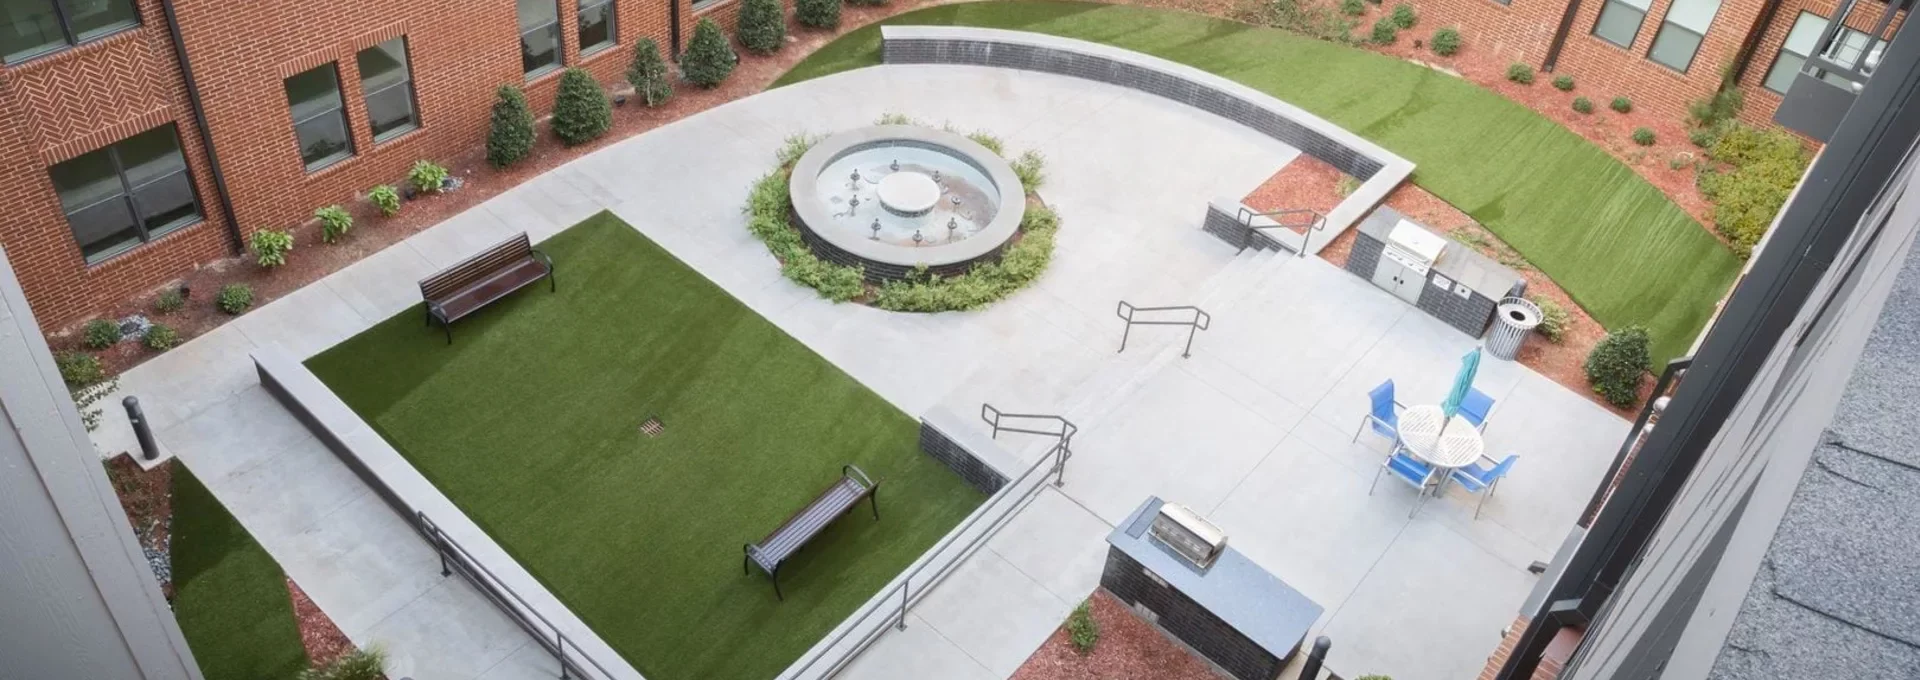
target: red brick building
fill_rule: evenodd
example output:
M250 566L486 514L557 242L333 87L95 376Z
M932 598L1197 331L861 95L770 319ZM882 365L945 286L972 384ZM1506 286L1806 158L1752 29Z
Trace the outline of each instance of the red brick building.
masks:
M735 0L427 0L416 2L253 0L0 0L0 187L0 238L44 327L57 328L184 275L196 265L239 252L244 238L257 228L284 228L307 220L317 206L347 202L377 184L398 182L417 159L448 159L482 142L494 91L500 84L523 84L537 115L550 109L562 67L584 66L605 83L621 77L637 39L650 38L671 53L704 14L731 24Z
M448 159L481 143L495 87L522 83L537 113L550 109L561 66L583 66L608 83L624 70L635 41L649 37L674 54L703 14L731 24L737 0L424 0L417 2L253 0L0 0L0 186L0 237L44 326L66 327L114 303L181 277L195 265L236 253L252 230L297 225L321 205L347 202L376 184L397 182L416 159ZM1429 26L1458 25L1471 47L1578 78L1584 91L1631 96L1638 105L1674 112L1721 87L1723 69L1747 95L1749 118L1765 121L1820 30L1835 0L1414 0ZM1846 24L1868 29L1878 13L1856 10ZM1873 53L1874 40L1861 33L1854 58Z

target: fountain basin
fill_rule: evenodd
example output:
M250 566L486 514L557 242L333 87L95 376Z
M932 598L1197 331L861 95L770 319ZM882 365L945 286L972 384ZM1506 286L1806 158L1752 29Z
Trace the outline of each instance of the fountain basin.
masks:
M1025 195L1017 176L1005 159L960 134L909 125L879 125L842 132L814 145L793 166L788 186L795 224L807 245L817 256L834 263L862 267L869 283L906 279L917 267L942 276L964 274L978 264L997 261L1025 215Z

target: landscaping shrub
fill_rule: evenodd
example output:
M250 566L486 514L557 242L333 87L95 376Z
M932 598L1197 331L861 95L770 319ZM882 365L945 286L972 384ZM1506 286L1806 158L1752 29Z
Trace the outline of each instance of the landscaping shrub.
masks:
M1004 158L1005 154L1004 149L1004 143L998 137L986 132L976 132L966 135L969 139L979 144L995 154Z
M1656 142L1656 135L1654 131L1646 127L1638 127L1632 131L1631 138L1635 143L1641 146L1650 146Z
M1071 644L1077 653L1084 656L1092 651L1100 637L1100 628L1090 611L1090 602L1084 601L1069 615L1067 624Z
M872 7L883 6L887 4L887 0L846 0L847 4Z
M1404 30L1413 28L1417 22L1417 14L1415 9L1411 4L1401 3L1395 6L1390 16L1394 24L1400 29Z
M659 51L658 45L652 38L642 38L635 45L634 56L625 74L627 81L635 87L637 96L648 107L660 106L670 100L672 95L672 85L667 66Z
M1573 90L1575 86L1575 82L1572 76L1563 74L1557 76L1551 81L1554 88L1561 91L1569 91Z
M119 342L123 337L122 330L117 322L105 319L94 319L85 324L83 331L83 344L90 349L103 350Z
M436 193L441 191L445 186L450 174L447 168L426 160L418 160L409 171L408 180L413 189L420 193Z
M1313 3L1304 6L1297 0L1266 0L1258 5L1259 11L1249 13L1245 20L1300 33L1322 40L1349 45L1358 43L1351 33L1359 25L1359 21L1343 15L1333 4ZM1375 4L1379 4L1378 0L1372 0Z
M353 217L340 205L331 205L316 210L314 216L320 220L322 228L322 240L326 243L335 243L349 231L353 224Z
M919 122L907 114L896 112L885 112L876 118L874 125L919 125Z
M1586 114L1590 114L1594 109L1592 102L1587 97L1581 96L1574 99L1571 104L1571 108L1579 113Z
M795 163L808 150L822 138L804 133L798 133L786 138L781 149L776 152L780 165L784 167Z
M178 333L171 327L156 323L149 327L143 338L143 342L146 347L155 351L165 351L177 346L181 342Z
M1779 129L1763 130L1746 124L1728 124L1708 152L1709 157L1726 167L1702 173L1698 179L1702 194L1714 204L1713 216L1716 230L1732 242L1736 253L1745 258L1758 242L1799 180L1809 161L1797 138Z
M384 673L384 653L378 647L353 651L340 657L323 667L307 669L299 674L295 680L381 680L386 677Z
M797 158L810 143L805 136L790 137L779 154L782 160L781 167L761 178L751 188L746 209L749 231L765 244L780 262L783 275L796 283L813 288L823 296L835 302L845 302L865 293L864 272L860 267L843 266L821 260L804 244L799 233L788 221L789 211L787 157Z
M1364 0L1341 0L1340 7L1341 12L1349 16L1359 16L1365 13L1365 5Z
M55 354L56 365L64 382L71 388L79 388L98 383L106 378L103 364L97 356L83 352L68 351Z
M1507 68L1506 77L1509 81L1525 85L1531 84L1534 80L1535 73L1533 69L1526 64L1517 62L1512 64Z
M1534 303L1542 311L1542 320L1535 330L1555 344L1561 343L1572 322L1570 313L1563 307L1553 300L1537 296L1528 296L1528 300Z
M1630 99L1624 96L1617 96L1610 102L1610 108L1616 112L1624 114L1630 113L1633 107Z
M784 44L786 32L786 21L780 0L744 0L737 22L737 40L749 51L758 54L770 54L780 49Z
M1350 175L1342 174L1340 178L1336 181L1336 194L1342 198L1346 198L1356 191L1361 186L1362 182L1358 179Z
M1376 44L1383 45L1393 44L1397 39L1397 26L1390 17L1382 17L1372 25L1369 35L1370 41Z
M257 230L251 237L250 245L259 266L268 268L286 265L288 255L294 247L292 232L268 229Z
M612 106L603 88L586 69L575 67L567 68L560 80L551 126L555 134L568 146L576 146L598 139L611 127Z
M1442 56L1451 56L1457 53L1461 46L1461 36L1458 30L1452 27L1444 27L1435 31L1430 40L1430 47L1435 54Z
M1044 170L1045 159L1038 151L1028 150L1010 163L1011 168L1019 178L1025 193L1032 193L1036 191L1044 184L1046 177Z
M1689 141L1695 146L1704 149L1708 149L1714 146L1717 136L1713 129L1697 129L1689 132Z
M926 274L923 270L909 281L892 281L881 287L871 302L872 306L890 311L935 312L977 309L1027 286L1042 273L1050 262L1059 222L1057 214L1042 206L1027 208L1020 227L1021 238L1006 249L1000 262L976 266L966 274L946 278Z
M702 18L698 23L681 61L683 76L689 81L701 87L711 88L724 81L730 74L738 59L722 33L720 27L709 18Z
M401 201L399 193L395 186L382 184L374 187L368 192L368 199L381 213L385 217L391 217L399 212ZM491 142L489 146L491 155Z
M797 22L804 26L819 29L836 29L840 23L841 9L841 0L796 0L795 18Z
M1638 399L1638 390L1642 377L1651 361L1649 351L1650 339L1646 330L1638 325L1632 325L1611 333L1598 343L1587 357L1584 366L1586 376L1594 391L1609 403L1617 407L1624 408L1634 405Z
M1690 102L1688 106L1689 123L1701 128L1711 128L1726 122L1736 120L1744 107L1744 94L1736 88L1729 88L1717 92L1706 98Z
M489 133L486 144L488 164L497 169L508 167L524 158L531 152L535 139L534 118L523 93L519 88L509 85L502 85L496 91L496 99L492 108Z
M230 315L238 315L250 308L254 301L254 294L252 289L249 285L241 283L234 283L222 287L216 299L216 307L221 311Z
M185 303L185 294L179 287L165 289L157 296L153 305L153 310L156 314L163 315L174 313L183 308Z

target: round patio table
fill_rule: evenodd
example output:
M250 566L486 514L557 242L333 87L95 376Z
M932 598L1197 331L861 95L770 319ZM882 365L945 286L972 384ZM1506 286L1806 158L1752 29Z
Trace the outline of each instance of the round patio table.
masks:
M1398 420L1398 431L1402 446L1419 459L1442 470L1436 470L1436 476L1444 480L1448 471L1468 465L1479 459L1484 451L1484 442L1478 429L1456 413L1448 424L1441 406L1433 405L1408 407Z

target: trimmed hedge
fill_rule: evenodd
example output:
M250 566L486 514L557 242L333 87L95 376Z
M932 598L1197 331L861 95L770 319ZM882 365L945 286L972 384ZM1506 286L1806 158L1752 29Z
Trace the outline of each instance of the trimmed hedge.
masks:
M733 51L718 25L709 18L702 18L697 24L681 61L683 75L688 81L705 88L717 86L730 75L738 60L737 54Z
M642 38L636 43L634 56L625 75L629 83L633 85L642 103L650 108L664 104L672 98L673 90L668 68L660 53L657 43L652 38Z
M1443 27L1433 34L1430 41L1431 51L1440 56L1452 56L1459 51L1462 41L1461 36L1457 28L1449 27Z
M1641 380L1651 362L1650 349L1651 340L1645 328L1638 325L1631 325L1610 334L1599 342L1589 354L1584 364L1586 376L1594 391L1609 403L1620 408L1632 407L1638 400Z
M840 24L842 5L841 0L796 0L795 20L802 25L818 29L836 29Z
M1709 158L1728 167L1711 169L1699 175L1698 182L1703 195L1714 203L1713 217L1715 229L1732 243L1736 254L1743 258L1749 256L1800 179L1810 160L1797 138L1779 129L1764 130L1743 124L1728 124L1708 152Z
M604 90L587 70L577 67L567 68L560 81L551 127L562 142L571 147L590 142L600 137L610 128L612 120L611 104Z
M489 135L486 142L488 163L496 169L507 167L525 158L531 151L535 140L534 121L530 108L521 90L511 85L501 85L496 92L496 100L492 107Z
M737 37L741 45L751 52L764 55L776 52L784 45L786 34L786 25L784 13L780 0L744 0L738 17Z

